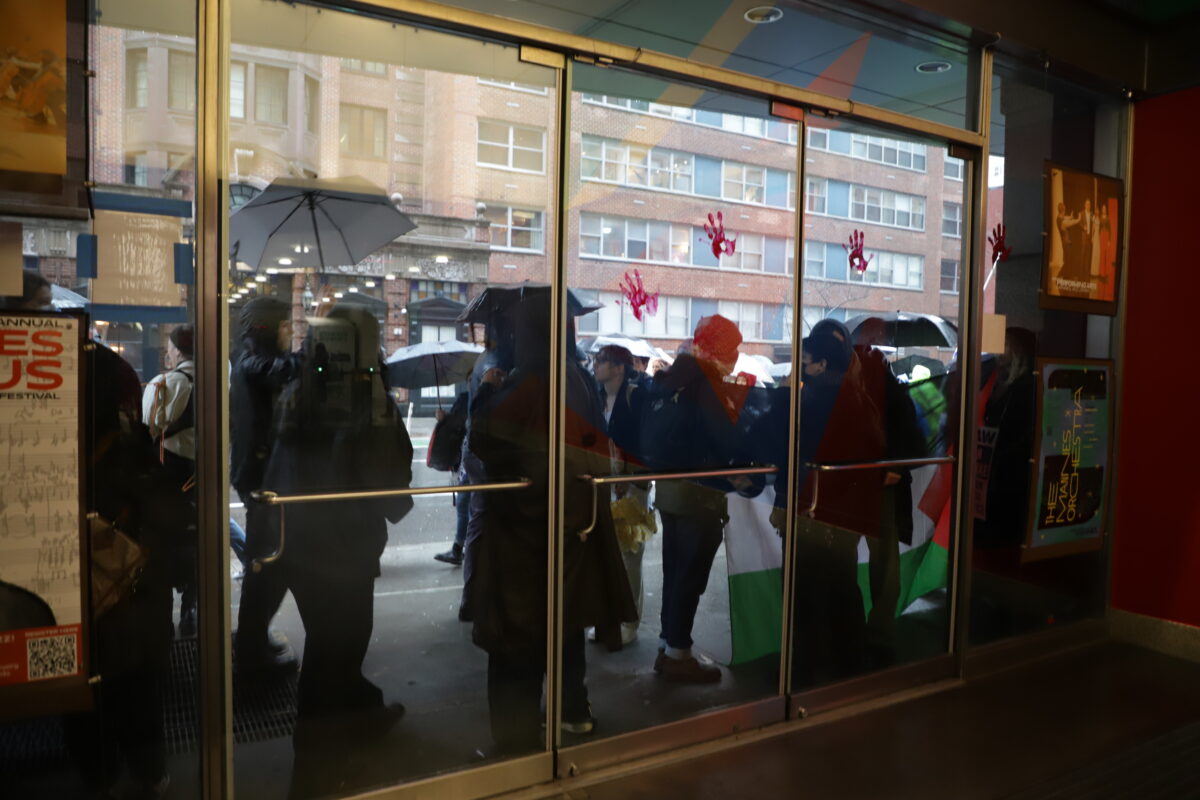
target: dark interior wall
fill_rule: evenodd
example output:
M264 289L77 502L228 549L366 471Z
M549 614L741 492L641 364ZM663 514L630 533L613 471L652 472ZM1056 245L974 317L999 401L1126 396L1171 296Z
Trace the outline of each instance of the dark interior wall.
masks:
M1187 419L1200 397L1200 373L1193 365L1192 343L1196 340L1196 295L1194 288L1196 214L1187 189L1200 180L1200 150L1191 145L1200 129L1200 88L1139 102L1135 110L1129 263L1122 386L1121 431L1117 481L1117 519L1113 558L1112 603L1116 608L1200 627L1200 510L1188 500L1200 483L1200 428Z

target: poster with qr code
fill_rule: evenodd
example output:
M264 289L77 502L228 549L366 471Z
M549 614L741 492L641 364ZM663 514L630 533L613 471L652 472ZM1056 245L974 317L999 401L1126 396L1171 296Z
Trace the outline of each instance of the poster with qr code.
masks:
M83 578L80 467L80 360L82 319L56 314L18 314L0 313L0 440L4 443L0 451L0 687L80 675L83 671L82 642Z

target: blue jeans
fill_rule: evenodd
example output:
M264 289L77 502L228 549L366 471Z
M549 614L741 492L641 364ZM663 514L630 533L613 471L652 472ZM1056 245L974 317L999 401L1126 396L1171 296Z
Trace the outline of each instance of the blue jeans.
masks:
M693 643L691 633L700 597L706 589L714 557L722 542L724 523L719 516L684 516L660 510L663 526L662 556L663 576L661 622L661 636L670 648L689 649Z
M250 568L250 559L245 555L246 545L246 532L232 517L230 520L230 543L231 549L245 570Z

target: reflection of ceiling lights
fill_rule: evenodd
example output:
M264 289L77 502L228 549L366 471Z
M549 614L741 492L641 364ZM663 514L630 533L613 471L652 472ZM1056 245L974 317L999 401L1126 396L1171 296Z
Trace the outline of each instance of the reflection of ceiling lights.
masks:
M264 275L259 275L255 277L255 281L259 283L264 283L267 281L267 277Z
M358 288L354 286L348 287L348 291L352 293L358 293Z
M386 281L387 280L395 280L397 276L393 273L386 273L384 277Z
M449 260L448 256L443 255L439 255L435 257L435 262L439 264L446 264Z
M920 73L927 74L935 74L947 72L952 68L952 63L945 61L935 60L920 63L916 65L915 70Z
M411 273L419 273L420 271L420 267L418 266L411 266L407 269Z
M293 262L291 258L283 257L277 259L278 263L282 266L290 266Z
M249 280L245 282L245 287L250 289L254 288L255 284L255 280Z
M335 292L334 294L334 298L339 299L343 298L345 293L341 292Z
M372 280L367 280L364 285L368 288L375 288L376 284L376 282Z
M753 24L765 24L777 22L783 17L783 13L782 9L772 6L759 6L747 10L743 15L745 20Z
M329 303L332 302L331 298L327 296L326 296L321 299L321 302L325 303Z
M611 234L613 229L607 226L602 228L602 233L606 235Z
M274 275L278 274L278 270L275 268L267 268L266 270L266 274L269 275Z

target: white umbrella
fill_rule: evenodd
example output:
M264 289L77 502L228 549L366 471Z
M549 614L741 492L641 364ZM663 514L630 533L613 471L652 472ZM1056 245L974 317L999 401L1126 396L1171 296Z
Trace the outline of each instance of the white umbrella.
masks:
M455 384L466 380L483 350L482 346L455 340L426 342L399 348L386 359L385 366L390 385L394 387L415 388Z
M783 362L774 364L769 368L769 372L772 377L778 380L790 376L792 373L792 362Z
M767 384L774 383L774 379L771 376L768 371L759 360L751 355L739 352L738 358L733 371L735 374L743 372L754 376L758 384Z
M77 293L56 284L51 284L51 301L53 306L56 310L60 310L68 308L85 308L88 304L87 299Z
M626 336L609 334L597 336L588 348L588 352L595 353L605 346L618 346L627 349L633 357L644 358L651 358L660 357L658 351L651 345L643 340Z

